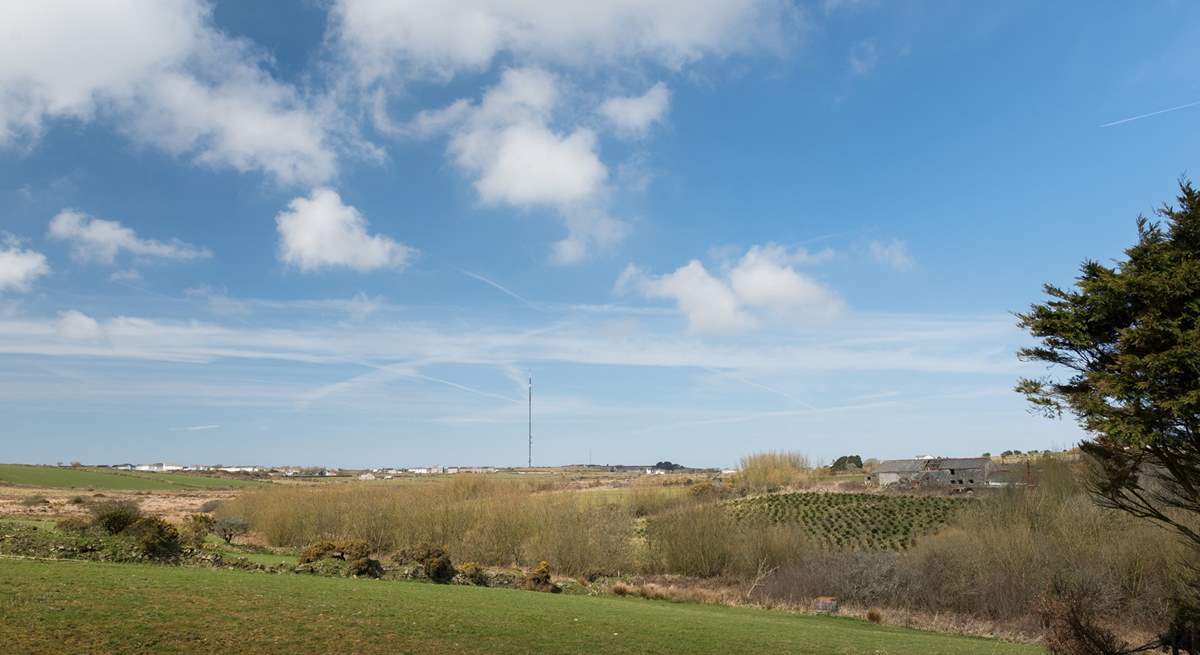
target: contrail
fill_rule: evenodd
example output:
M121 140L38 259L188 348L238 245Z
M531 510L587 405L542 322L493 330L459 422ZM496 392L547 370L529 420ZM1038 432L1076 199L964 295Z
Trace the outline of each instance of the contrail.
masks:
M1200 101L1190 103L1152 112L1145 114L1119 120L1104 124L1099 126L1101 128L1109 127L1158 115L1192 107L1200 105Z
M540 312L545 311L520 295L486 277L463 269L459 269L461 273L486 284L517 300L528 307Z
M724 371L708 367L702 367L706 370L715 374L728 377L753 387L761 389L788 399L808 409L813 410L817 409L815 406L800 399L791 394L757 382L748 379L728 371Z

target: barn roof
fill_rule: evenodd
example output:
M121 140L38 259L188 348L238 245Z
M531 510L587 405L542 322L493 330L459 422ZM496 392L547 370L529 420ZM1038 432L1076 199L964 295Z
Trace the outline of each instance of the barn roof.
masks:
M909 473L920 472L924 470L928 460L908 459L906 460L887 460L880 463L875 470L876 473Z
M990 462L990 458L935 458L933 459L919 459L887 460L880 463L875 469L875 473L917 473L927 471L936 471L950 469L982 469Z
M935 460L937 469L978 469L983 468L991 462L990 458L984 457L978 458L948 458Z

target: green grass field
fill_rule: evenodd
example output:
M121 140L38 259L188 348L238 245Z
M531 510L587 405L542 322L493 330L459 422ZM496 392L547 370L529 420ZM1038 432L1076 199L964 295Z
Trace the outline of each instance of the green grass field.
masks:
M937 531L947 522L954 511L971 500L934 496L905 496L870 494L796 492L762 496L733 501L729 504L740 520L765 520L776 524L797 525L812 537L830 547L872 550L902 550L913 545L917 537Z
M66 488L108 490L149 491L181 489L221 489L240 488L265 484L256 481L229 479L193 474L132 472L85 468L68 468L11 464L0 464L0 482L43 488Z
M13 653L106 652L188 653L192 652L517 653L696 653L779 652L809 654L952 655L1040 653L1037 647L981 639L934 634L840 618L793 615L776 611L669 603L628 598L551 595L531 592L411 583L284 575L146 565L0 559L0 644Z

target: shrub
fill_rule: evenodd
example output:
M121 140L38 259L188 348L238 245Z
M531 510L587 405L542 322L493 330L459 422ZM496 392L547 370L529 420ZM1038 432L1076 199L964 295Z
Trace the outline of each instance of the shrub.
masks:
M1047 648L1056 655L1122 655L1131 652L1130 645L1120 639L1111 631L1098 624L1094 598L1089 594L1067 589L1057 585L1040 599L1038 610L1046 632L1045 637Z
M223 539L227 544L231 544L234 538L246 534L249 530L249 525L247 521L241 517L237 516L228 516L216 520L213 527L213 531Z
M418 559L426 576L433 582L445 584L452 580L456 572L450 557L442 547L430 547L425 550Z
M625 596L631 593L631 588L626 584L622 582L617 582L610 586L610 592L618 596Z
M347 572L349 576L356 577L360 577L381 578L384 572L380 562L374 559L366 557L348 561Z
M700 505L685 508L657 517L648 523L646 530L647 545L654 567L660 571L703 577L711 577L721 575L727 571L735 556L737 527L725 509L719 505Z
M350 540L338 543L336 551L332 556L349 561L355 561L369 558L372 552L370 545L366 541L360 540Z
M182 533L185 542L189 545L195 548L202 546L206 538L215 528L216 521L211 515L199 513L187 516L184 521Z
M459 573L472 584L479 586L487 586L487 575L485 570L477 564L473 562L466 562L458 567Z
M810 480L812 473L810 463L806 456L792 452L772 451L745 456L741 459L735 483L746 492L767 492L794 486L802 486Z
M86 503L88 501L82 496L73 496L68 502L69 504L76 505L81 505Z
M56 524L56 528L60 531L66 533L82 534L89 530L92 526L92 522L84 518L76 516L60 519Z
M628 510L618 506L593 506L577 495L557 494L530 500L529 519L539 528L526 540L523 550L526 562L538 562L544 559L557 571L570 575L591 578L601 575L611 575L627 568L632 559L631 542L633 535L633 521Z
M173 525L157 517L143 517L133 524L129 529L135 536L139 550L143 555L152 559L170 559L179 554L182 544L179 532Z
M142 516L141 510L136 503L129 501L108 501L94 504L91 508L94 524L100 527L109 534L119 534L139 520Z
M337 551L337 546L334 542L325 540L312 543L305 547L300 554L299 563L302 564L310 563L331 557L333 553Z
M534 591L556 593L562 590L558 586L553 583L549 563L543 560L539 562L537 566L527 572L524 584L524 588Z

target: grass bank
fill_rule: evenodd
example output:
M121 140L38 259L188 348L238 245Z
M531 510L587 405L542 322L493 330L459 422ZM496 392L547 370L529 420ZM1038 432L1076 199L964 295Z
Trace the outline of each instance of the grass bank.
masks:
M777 652L822 654L1005 655L1043 652L1035 647L966 637L933 634L834 617L799 616L764 610L666 603L625 598L569 596L467 587L264 574L145 565L0 560L0 640L10 652L37 653L78 652L263 652L580 653L682 653Z

